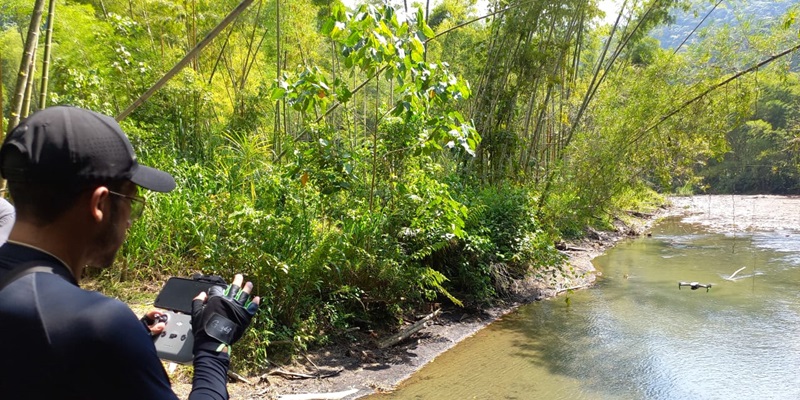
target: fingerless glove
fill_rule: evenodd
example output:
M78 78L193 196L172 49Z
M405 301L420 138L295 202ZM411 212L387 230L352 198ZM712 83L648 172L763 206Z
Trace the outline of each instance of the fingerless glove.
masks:
M207 301L199 300L192 300L192 328L195 336L194 347L195 353L200 349L220 352L239 340L249 325L258 308L258 304L251 302L249 294L243 291L238 285L228 285L227 287L213 286L209 291Z

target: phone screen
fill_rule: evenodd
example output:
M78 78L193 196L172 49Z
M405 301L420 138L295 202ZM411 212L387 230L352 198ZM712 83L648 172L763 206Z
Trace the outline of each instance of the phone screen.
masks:
M154 307L170 310L187 314L191 314L192 302L193 298L203 291L206 291L216 284L191 279L175 277L171 277L167 281L155 300Z

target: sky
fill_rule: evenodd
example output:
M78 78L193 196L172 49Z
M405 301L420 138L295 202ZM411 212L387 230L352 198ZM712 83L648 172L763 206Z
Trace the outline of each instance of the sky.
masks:
M606 14L606 21L612 23L614 20L619 9L619 5L617 4L617 0L600 0L599 4L599 8L603 10ZM477 14L481 15L485 14L490 0L478 0L476 6ZM361 4L361 0L342 0L344 4L349 7L353 7L357 4ZM409 5L412 3L416 2L424 4L426 0L408 0ZM440 2L439 0L431 0L431 8Z

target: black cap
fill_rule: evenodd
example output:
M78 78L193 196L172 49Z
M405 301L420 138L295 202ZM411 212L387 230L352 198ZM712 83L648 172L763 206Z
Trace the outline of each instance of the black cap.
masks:
M174 178L168 173L139 164L130 142L117 122L111 117L77 107L55 106L36 112L25 119L8 134L0 150L0 174L9 182L63 183L117 180L129 180L144 188L159 192L170 192L176 185ZM10 149L16 149L22 157L8 157Z

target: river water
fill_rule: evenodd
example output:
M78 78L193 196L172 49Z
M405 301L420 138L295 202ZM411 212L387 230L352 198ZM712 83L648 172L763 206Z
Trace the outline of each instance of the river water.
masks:
M742 206L747 198L720 198L708 199L707 218L699 214L668 218L653 227L650 236L624 242L593 261L602 275L593 288L524 306L483 329L433 361L401 385L394 393L373 398L415 399L800 399L800 240L790 224L773 222L800 217L782 201L800 209L800 200L775 198ZM679 281L713 284L709 290L678 286ZM739 211L723 210L725 201L740 205ZM758 225L757 213L772 222Z

